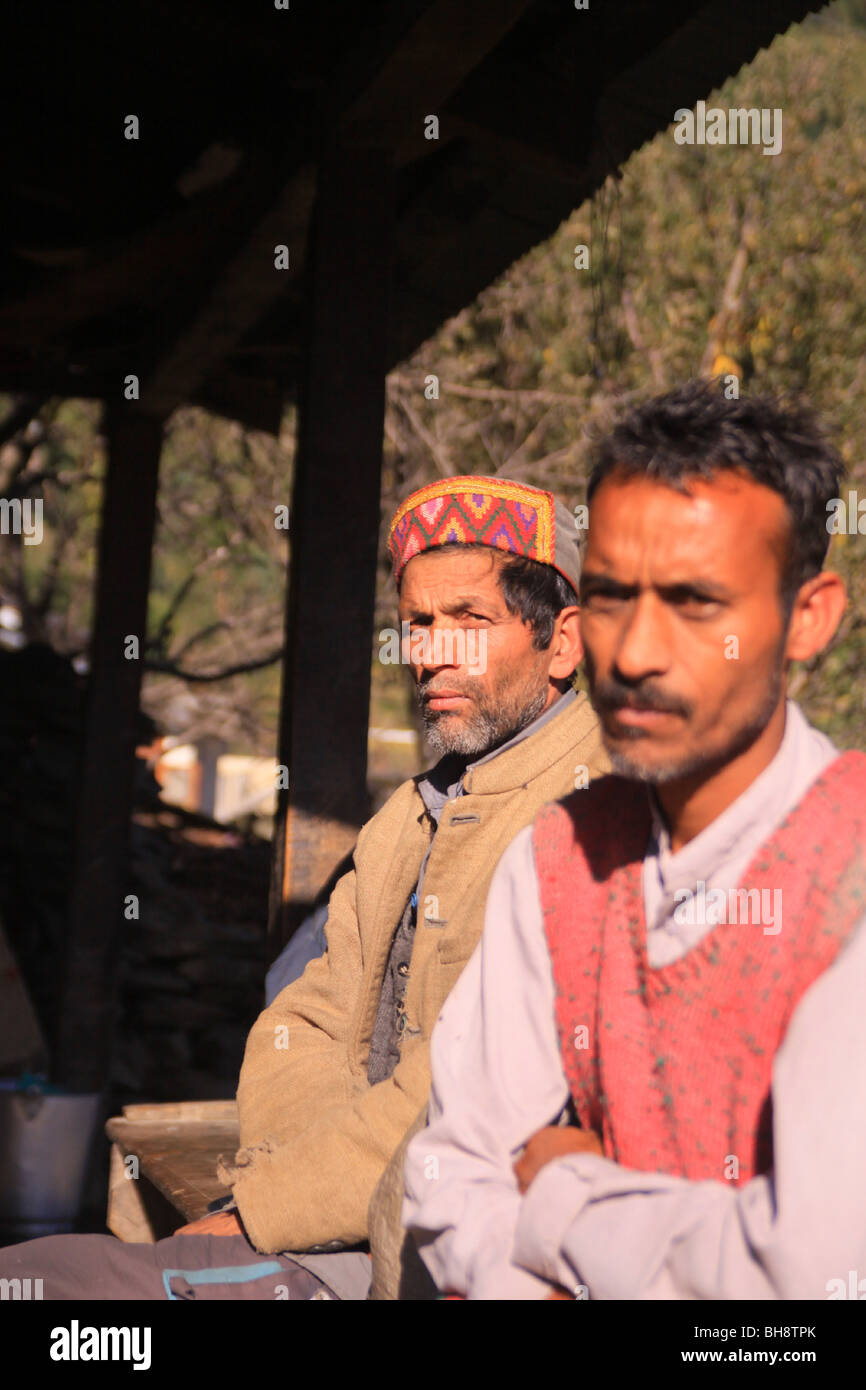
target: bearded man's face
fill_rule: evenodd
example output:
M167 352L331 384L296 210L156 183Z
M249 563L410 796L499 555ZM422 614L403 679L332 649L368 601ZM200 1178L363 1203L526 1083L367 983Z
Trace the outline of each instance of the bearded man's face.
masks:
M502 561L494 552L476 549L444 550L434 548L411 558L402 576L398 614L409 630L408 663L414 679L427 737L438 754L455 753L477 758L501 745L535 719L558 694L549 678L551 653L534 649L532 629L508 609L497 578Z

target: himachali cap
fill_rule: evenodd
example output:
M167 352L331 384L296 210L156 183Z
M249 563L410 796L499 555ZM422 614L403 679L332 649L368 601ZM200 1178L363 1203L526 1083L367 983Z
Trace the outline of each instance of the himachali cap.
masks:
M400 505L392 521L388 537L396 583L410 560L418 553L451 543L482 545L551 565L578 591L581 567L579 538L573 514L548 491L500 478L470 475L443 479L417 490Z

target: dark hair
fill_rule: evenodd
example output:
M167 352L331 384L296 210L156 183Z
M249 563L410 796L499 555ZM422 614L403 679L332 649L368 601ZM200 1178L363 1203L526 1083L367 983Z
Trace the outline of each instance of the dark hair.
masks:
M506 554L500 567L499 582L508 612L518 614L533 632L533 646L538 650L545 650L552 641L556 618L563 608L579 604L579 599L571 583L550 565L517 555Z
M537 650L545 650L552 641L556 617L564 607L580 604L578 597L570 582L550 565L484 545L450 542L435 548L442 552L472 550L482 551L501 560L498 570L498 580L507 610L529 626L533 634L532 645Z
M810 409L799 403L784 403L766 394L727 400L716 383L694 381L632 409L596 446L587 491L587 501L610 475L627 478L641 475L685 492L689 478L710 478L722 470L738 470L781 495L786 505L791 526L781 565L780 591L783 608L789 613L799 587L821 571L828 549L827 502L839 495L845 465Z

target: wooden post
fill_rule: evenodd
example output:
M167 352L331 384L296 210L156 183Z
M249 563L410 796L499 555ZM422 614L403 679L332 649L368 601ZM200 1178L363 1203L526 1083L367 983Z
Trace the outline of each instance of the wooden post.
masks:
M102 1089L108 1077L115 1005L117 956L122 931L136 928L124 918L123 907L134 780L135 751L163 420L116 405L107 409L108 463L104 491L85 722L84 749L64 974L55 1052L57 1077L71 1089L90 1092ZM128 637L138 637L138 659L128 659L125 652Z
M281 792L275 829L270 924L272 955L288 940L340 859L349 851L368 812L366 769L372 640L380 503L388 299L393 228L392 158L385 149L334 144L323 157L311 233L307 291L307 351L299 407L299 437L290 522L291 554L278 760L289 770L289 790Z

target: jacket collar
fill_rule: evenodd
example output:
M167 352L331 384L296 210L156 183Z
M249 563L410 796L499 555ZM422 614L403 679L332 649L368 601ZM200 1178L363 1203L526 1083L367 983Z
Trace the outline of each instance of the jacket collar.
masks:
M596 718L585 692L570 691L504 745L465 767L461 777L459 760L448 754L428 772L415 779L418 790L429 810L434 800L438 809L462 790L465 794L486 794L515 790L546 771L591 733L597 732L585 754L597 766L602 753Z
M576 746L589 736L589 747L582 751L583 761L597 763L603 752L597 718L585 691L578 691L557 709L556 715L545 722L528 738L500 750L499 756L485 760L468 769L464 781L464 791L468 794L486 794L516 790L542 774L573 750L576 766L582 758Z

